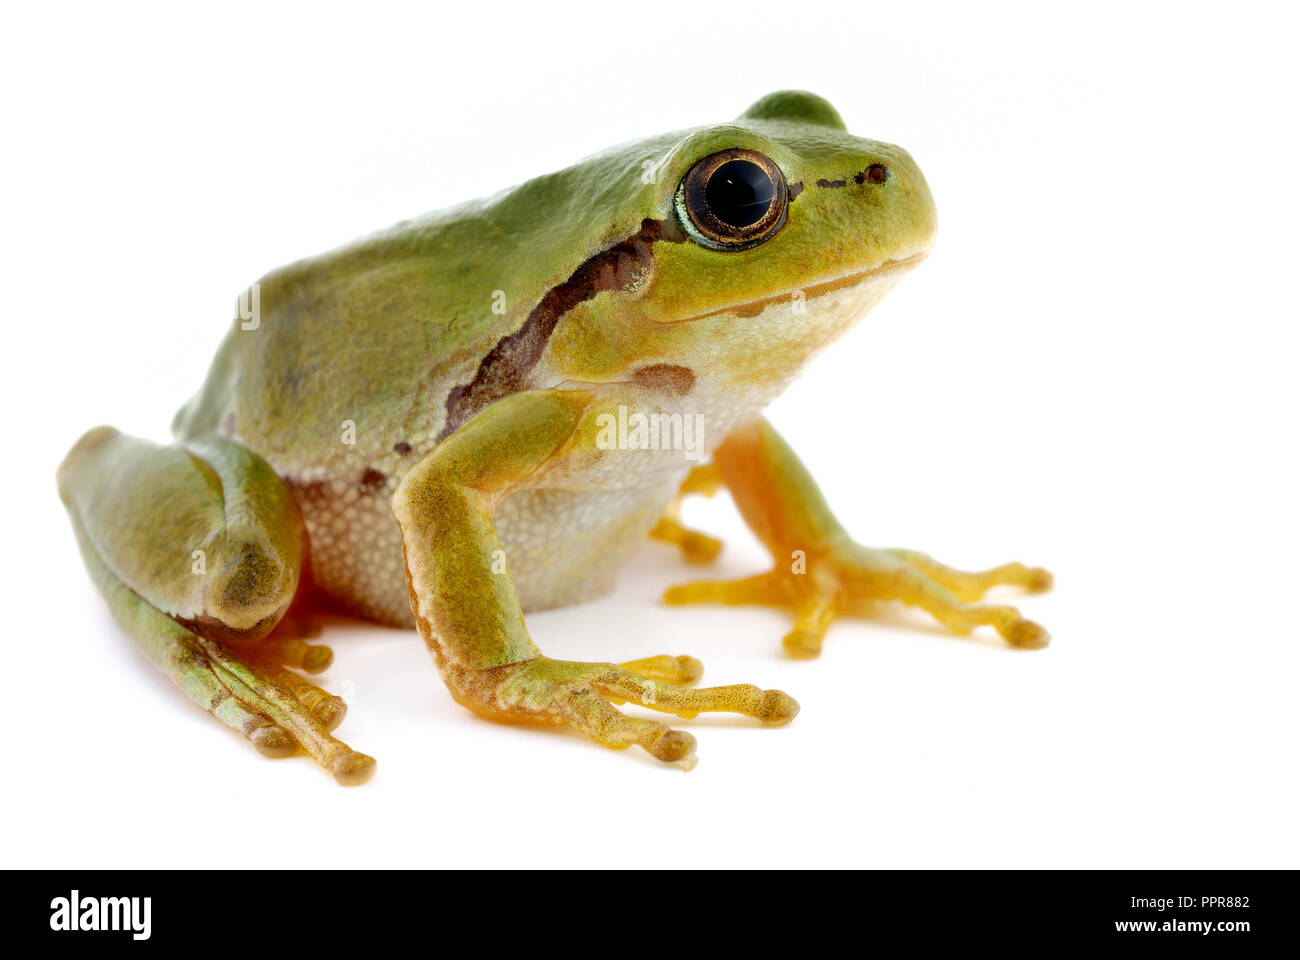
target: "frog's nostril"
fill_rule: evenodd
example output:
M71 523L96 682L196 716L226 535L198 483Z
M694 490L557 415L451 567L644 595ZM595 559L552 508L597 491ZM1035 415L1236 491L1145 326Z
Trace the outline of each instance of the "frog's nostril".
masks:
M888 168L882 164L872 164L855 175L854 180L860 184L864 183L881 184L888 180L890 175Z

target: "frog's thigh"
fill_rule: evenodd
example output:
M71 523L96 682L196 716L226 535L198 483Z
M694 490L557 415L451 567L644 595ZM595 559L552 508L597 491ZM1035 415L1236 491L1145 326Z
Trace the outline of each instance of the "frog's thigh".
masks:
M256 644L282 616L297 587L304 546L302 520L287 488L264 461L237 445L222 439L197 440L190 448L159 446L101 427L87 433L73 448L58 471L59 486L88 569L119 623L188 696L270 756L286 755L300 745L343 782L361 782L373 771L373 761L329 736L328 729L342 719L341 701L266 658L280 648Z

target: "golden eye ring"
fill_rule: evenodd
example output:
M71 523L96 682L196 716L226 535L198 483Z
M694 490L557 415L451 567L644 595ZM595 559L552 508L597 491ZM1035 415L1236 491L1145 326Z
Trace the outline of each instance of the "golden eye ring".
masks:
M711 249L738 250L751 248L773 237L786 222L788 192L782 171L770 158L753 150L734 148L714 153L699 160L689 169L679 186L675 200L679 220L694 241Z

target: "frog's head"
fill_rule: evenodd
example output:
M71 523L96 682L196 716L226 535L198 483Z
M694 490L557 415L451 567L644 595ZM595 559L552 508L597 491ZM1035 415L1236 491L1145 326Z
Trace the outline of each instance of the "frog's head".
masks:
M549 349L553 373L572 380L625 379L640 369L675 370L678 384L704 380L744 387L761 402L779 392L813 354L851 326L930 250L937 226L933 201L920 170L903 148L850 135L836 110L825 100L805 92L780 92L760 99L733 122L672 134L612 151L586 163L587 183L595 170L603 179L597 192L578 201L617 224L584 267L599 290L559 323Z

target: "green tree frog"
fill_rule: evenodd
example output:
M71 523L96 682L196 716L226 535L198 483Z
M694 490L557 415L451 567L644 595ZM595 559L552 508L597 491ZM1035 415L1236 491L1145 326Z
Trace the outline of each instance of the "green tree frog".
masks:
M761 413L819 351L836 339L928 254L937 229L934 203L920 169L902 148L852 136L828 101L789 90L765 96L732 122L666 134L619 147L486 199L422 217L270 273L250 288L200 390L174 419L174 444L159 446L100 426L81 437L60 467L57 480L87 567L119 623L189 697L270 757L305 751L344 785L368 780L376 762L332 736L346 704L302 676L328 665L331 651L288 628L290 604L327 603L354 616L417 629L454 700L487 718L570 725L606 747L639 746L663 762L693 763L692 735L614 706L629 701L684 718L719 710L784 725L799 711L789 694L745 684L698 688L699 661L663 655L620 664L549 659L531 641L524 612L589 600L610 586L615 560L649 535L678 544L689 561L708 562L720 544L679 524L679 497L724 488L775 560L772 570L741 581L691 583L668 590L668 603L778 604L794 611L787 651L816 656L831 620L875 600L916 605L957 633L988 624L1015 647L1042 647L1048 633L1010 606L975 603L994 584L1046 589L1047 571L1014 563L975 573L954 570L917 551L867 548L850 539L787 444Z

